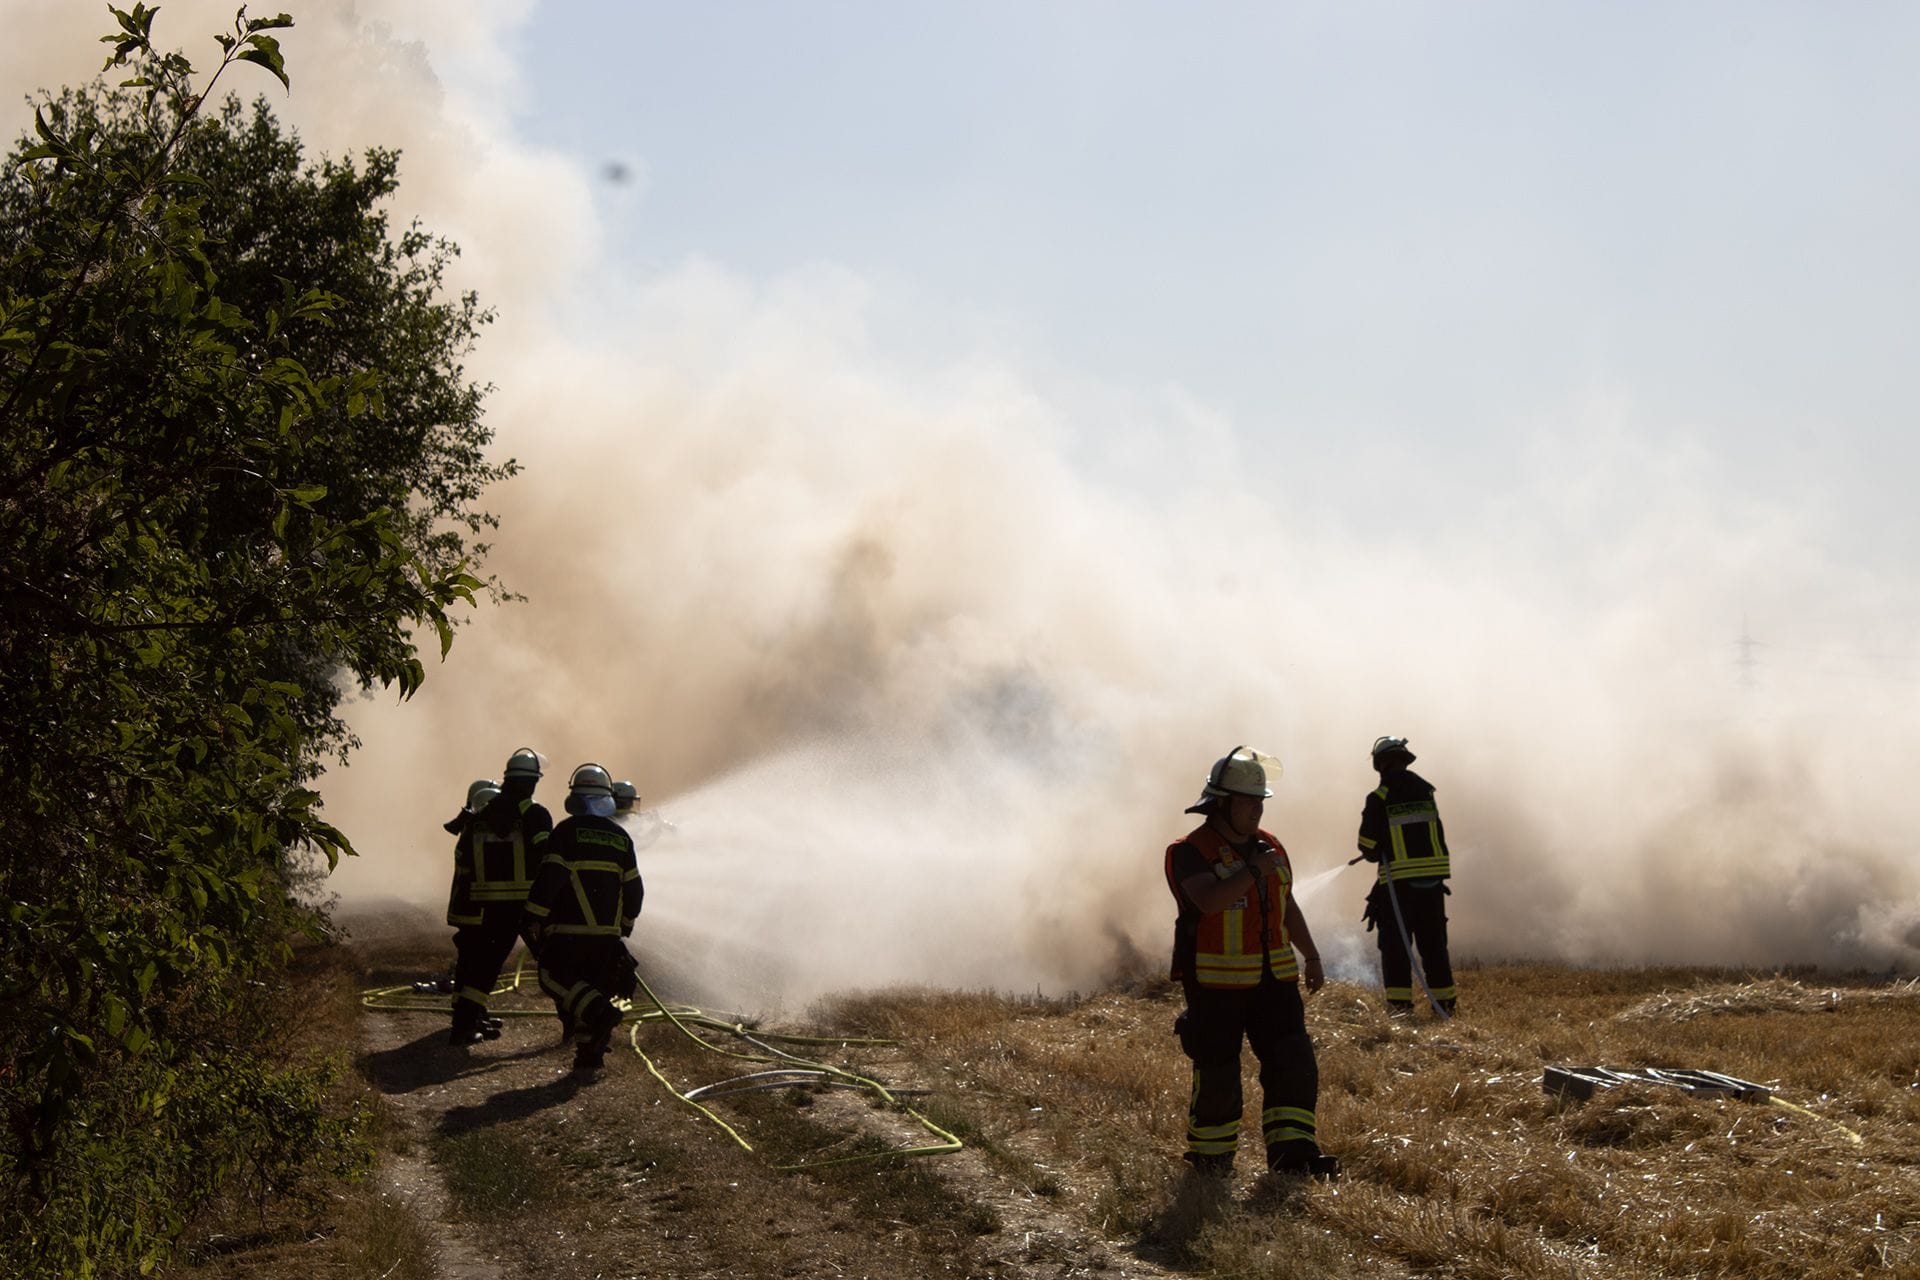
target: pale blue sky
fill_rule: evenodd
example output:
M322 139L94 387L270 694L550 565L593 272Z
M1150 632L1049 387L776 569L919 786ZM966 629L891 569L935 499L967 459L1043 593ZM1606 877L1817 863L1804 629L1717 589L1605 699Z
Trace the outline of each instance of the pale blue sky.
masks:
M519 37L531 89L520 122L529 140L635 166L639 184L607 192L614 244L644 271L700 254L762 279L814 262L842 263L873 284L889 340L910 353L995 342L1037 366L1148 393L1171 382L1219 410L1264 453L1277 485L1359 493L1388 472L1431 478L1428 520L1523 482L1595 397L1617 404L1635 433L1696 439L1729 486L1789 499L1803 490L1846 517L1830 534L1850 555L1906 562L1920 538L1905 497L1914 464L1909 367L1917 339L1920 10L1897 5L1719 5L583 4L542 5Z

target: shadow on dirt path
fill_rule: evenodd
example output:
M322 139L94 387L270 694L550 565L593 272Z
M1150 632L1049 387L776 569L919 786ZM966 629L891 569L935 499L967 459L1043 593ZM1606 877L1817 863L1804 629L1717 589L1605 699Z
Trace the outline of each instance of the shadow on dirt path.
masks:
M506 1014L501 1038L464 1048L448 1045L445 1012L367 1009L362 1018L360 1069L385 1099L400 1133L381 1175L383 1188L409 1202L437 1239L443 1280L554 1280L561 1277L1001 1277L1022 1280L1084 1275L1120 1278L1178 1274L1098 1237L970 1149L936 1158L879 1160L816 1172L782 1173L775 1165L814 1155L924 1143L925 1137L896 1113L851 1093L758 1094L713 1104L758 1145L745 1151L710 1120L675 1100L631 1050L624 1027L603 1070L587 1078L571 1073L571 1050L559 1042L549 1009L516 996L496 998L496 1012ZM650 1023L639 1032L648 1052L681 1087L755 1067L692 1048L669 1027Z

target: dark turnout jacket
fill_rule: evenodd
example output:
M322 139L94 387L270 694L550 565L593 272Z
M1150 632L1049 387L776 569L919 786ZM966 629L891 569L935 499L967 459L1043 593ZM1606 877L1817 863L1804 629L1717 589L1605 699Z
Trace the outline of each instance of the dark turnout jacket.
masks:
M1409 769L1395 769L1382 772L1380 785L1366 798L1357 843L1363 857L1380 865L1379 880L1440 880L1450 876L1450 858L1432 784Z
M629 935L642 906L643 887L636 863L634 844L624 828L611 819L583 815L566 818L554 828L525 904L526 915L549 936L620 937Z

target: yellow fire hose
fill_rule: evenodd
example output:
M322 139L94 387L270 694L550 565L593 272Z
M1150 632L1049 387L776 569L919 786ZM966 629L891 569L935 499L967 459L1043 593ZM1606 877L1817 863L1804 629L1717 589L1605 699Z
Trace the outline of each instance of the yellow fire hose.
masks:
M788 1043L876 1045L894 1043L889 1040L791 1036L765 1033L751 1034L742 1024L728 1024L697 1014L691 1018L668 1007L644 980L635 976L640 988L653 1003L660 1017L670 1022L693 1042L715 1053L752 1062L785 1062L805 1070L822 1072L823 1077L868 1090L889 1105L900 1109L941 1140L933 1144L852 1155L825 1160L773 1166L781 1171L796 1171L885 1159L945 1154L962 1149L962 1140L907 1104L878 1080L776 1048L766 1041L779 1040ZM638 1015L630 1032L630 1045L652 1075L678 1100L709 1118L746 1151L753 1151L752 1145L725 1121L690 1095L674 1086L639 1046L640 1022L656 1020L651 1012ZM688 1021L730 1032L762 1052L744 1053L715 1045L689 1030Z
M886 1046L896 1041L875 1038L806 1036L750 1029L738 1021L729 1022L687 1005L669 1006L636 974L636 981L654 1008L643 1011L628 1001L613 1002L631 1015L630 1046L648 1070L673 1097L708 1118L747 1152L755 1148L722 1118L695 1098L758 1088L818 1085L855 1088L871 1092L886 1104L905 1113L940 1140L931 1144L869 1152L825 1160L772 1166L781 1171L794 1171L889 1159L946 1154L960 1150L964 1142L903 1101L901 1093L867 1076L775 1047L774 1042L790 1045ZM641 1024L666 1021L697 1045L715 1054L753 1063L784 1064L779 1071L757 1072L681 1092L639 1046ZM446 997L422 994L405 985L365 989L361 994L364 1008L390 1012L446 1012ZM694 1026L730 1034L758 1051L744 1052L719 1045L693 1031ZM496 996L519 991L526 976L527 955L520 954L510 978L492 990ZM552 1017L550 1009L489 1009L489 1016ZM777 1074L791 1079L769 1080Z
M1864 1145L1864 1139L1860 1134L1835 1120L1815 1112L1807 1108L1784 1100L1775 1095L1771 1095L1767 1099L1768 1103L1824 1123L1837 1130L1856 1146Z

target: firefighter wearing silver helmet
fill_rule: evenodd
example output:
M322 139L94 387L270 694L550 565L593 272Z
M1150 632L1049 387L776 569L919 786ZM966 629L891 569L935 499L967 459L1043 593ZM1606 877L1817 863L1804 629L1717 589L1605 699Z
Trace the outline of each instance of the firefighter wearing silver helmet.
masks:
M614 818L615 804L611 776L598 764L583 764L574 771L566 804L568 815L555 829L524 909L540 956L540 984L554 1000L575 1047L574 1071L589 1074L601 1065L622 1015L614 1000L631 998L637 986L634 962L625 945L644 900L632 839Z
M462 1047L499 1034L500 1022L487 1015L488 998L520 933L523 904L553 827L551 817L532 797L542 772L539 753L525 746L511 753L497 788L470 787L470 803L491 790L469 824L456 855L456 895L465 876L465 908L457 918L450 907L448 923L454 925L457 957L450 1043Z
M625 816L632 813L639 799L636 787L631 781L617 780L612 783L612 793L615 803L615 817Z
M492 779L477 779L470 784L465 805L455 818L444 824L444 829L456 836L455 864L446 922L457 929L463 926L478 925L482 918L480 906L471 898L477 862L478 840L475 836L475 826L479 815L492 800L500 795L499 783Z
M464 807L442 827L450 834L457 836L464 832L478 814L493 797L499 794L499 781L492 779L475 779L469 786Z
M1413 1012L1414 988L1410 945L1418 951L1422 976L1434 1001L1451 1017L1457 1007L1457 991L1450 961L1445 904L1451 860L1432 785L1409 768L1416 758L1404 737L1376 738L1369 754L1380 783L1365 799L1357 841L1360 856L1380 867L1363 916L1370 930L1377 930L1383 985L1390 1015L1404 1017Z
M1201 1174L1229 1174L1236 1154L1242 1113L1241 1058L1243 1040L1256 1055L1262 1092L1261 1135L1270 1172L1332 1176L1338 1164L1318 1148L1316 1116L1318 1073L1299 988L1303 979L1309 993L1319 991L1325 980L1317 948L1291 889L1291 864L1281 842L1260 824L1280 762L1249 748L1239 746L1213 764L1200 797L1186 812L1204 815L1204 823L1166 850L1165 872L1177 909L1171 976L1182 985L1187 1005L1174 1027L1193 1066L1185 1159Z
M442 828L456 839L453 875L445 919L448 925L456 928L479 921L479 909L471 900L473 853L468 836L479 813L491 799L499 794L499 782L493 779L478 779L470 783L463 806ZM450 965L443 977L414 982L413 989L422 994L453 994L457 988L457 964Z

